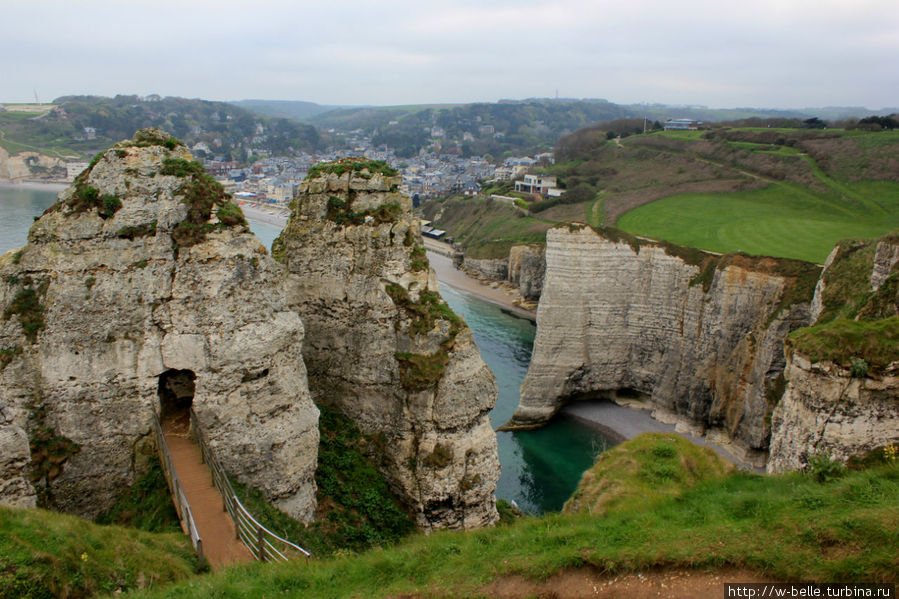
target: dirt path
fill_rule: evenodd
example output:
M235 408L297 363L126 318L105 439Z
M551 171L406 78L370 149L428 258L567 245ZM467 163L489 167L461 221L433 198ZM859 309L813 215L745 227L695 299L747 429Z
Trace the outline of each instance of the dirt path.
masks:
M699 599L725 597L724 584L728 582L735 583L765 582L757 573L741 570L723 570L714 572L699 570L675 570L656 572L626 574L615 576L603 575L589 568L567 570L552 576L544 581L532 581L519 576L501 578L483 589L487 596L499 599L520 599L532 597L543 599L579 599L583 598L618 599L648 599L652 598Z
M167 430L165 435L175 468L189 502L197 528L202 540L204 553L211 567L216 570L233 563L253 561L253 557L243 543L237 540L234 527L227 513L223 509L222 497L212 483L210 471L203 462L200 450L196 443L183 434Z

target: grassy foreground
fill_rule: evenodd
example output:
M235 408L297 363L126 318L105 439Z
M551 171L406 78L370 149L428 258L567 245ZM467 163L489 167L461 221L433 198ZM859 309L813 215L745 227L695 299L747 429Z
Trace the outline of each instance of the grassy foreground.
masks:
M80 518L37 509L13 509L0 506L0 597L13 599L63 597L74 599L96 595L138 589L156 588L193 576L196 566L196 559L188 538L180 533L150 533L131 528L98 525Z
M656 568L720 568L732 566L756 571L766 578L795 581L892 581L899 570L899 518L899 466L882 464L823 483L803 474L764 476L740 472L698 480L682 492L648 503L624 501L612 507L604 517L581 514L558 514L527 518L495 528L470 532L447 532L414 537L394 547L317 561L273 565L255 564L192 580L138 597L382 597L412 594L430 597L478 597L487 583L510 574L542 580L563 569L590 566L611 574ZM648 452L640 462L645 466L660 457ZM668 450L658 450L662 460L670 458Z

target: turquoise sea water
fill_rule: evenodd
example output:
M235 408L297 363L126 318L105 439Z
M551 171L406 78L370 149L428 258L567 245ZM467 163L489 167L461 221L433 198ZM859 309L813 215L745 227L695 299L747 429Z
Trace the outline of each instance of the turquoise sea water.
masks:
M559 509L576 487L582 474L593 462L595 455L611 444L606 437L581 423L568 419L558 419L537 431L499 432L497 436L502 473L498 485L497 496L508 501L515 501L522 510L532 514ZM518 403L519 391L529 364L536 328L531 321L507 314L495 305L442 284L440 292L453 309L464 318L472 330L482 356L497 378L499 395L496 407L491 413L491 423L495 429L509 420ZM25 244L34 216L38 216L56 200L56 192L0 186L0 254ZM281 231L279 227L249 220L252 230L268 248Z
M23 245L27 242L27 235L35 216L41 215L45 209L56 201L57 192L40 189L22 188L0 185L0 254Z

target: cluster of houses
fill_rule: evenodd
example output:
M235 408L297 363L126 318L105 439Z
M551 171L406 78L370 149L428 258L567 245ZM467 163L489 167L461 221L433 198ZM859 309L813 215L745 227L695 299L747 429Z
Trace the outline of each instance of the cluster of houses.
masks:
M402 191L417 200L423 198L452 194L477 195L481 190L481 181L515 181L516 191L553 197L563 191L557 189L555 177L526 174L535 167L552 164L554 155L549 152L530 157L509 157L498 167L480 156L462 157L457 155L421 152L413 158L398 158L390 147L374 146L369 138L361 133L347 135L345 148L318 153L299 153L292 156L270 156L262 151L253 156L253 162L247 165L217 157L207 143L199 142L190 148L194 155L200 157L208 173L225 184L228 190L243 200L258 203L286 205L293 197L294 191L312 166L318 163L351 156L362 156L374 160L383 160L399 171L403 178ZM67 164L67 179L71 181L88 166L86 162L76 161Z

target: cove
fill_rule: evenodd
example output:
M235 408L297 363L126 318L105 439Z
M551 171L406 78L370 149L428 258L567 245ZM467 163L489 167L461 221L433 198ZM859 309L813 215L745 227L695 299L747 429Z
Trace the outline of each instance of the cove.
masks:
M533 514L560 510L577 486L584 471L593 464L597 455L615 443L611 438L573 418L560 415L543 428L531 431L497 431L498 451L502 470L497 489L497 498L515 502L524 513ZM490 415L492 427L496 429L510 419L519 402L519 392L530 361L536 328L533 322L511 314L494 304L441 282L439 292L456 313L464 319L472 331L482 357L496 377L499 391L497 403ZM281 227L248 219L251 229L268 249L280 233Z

